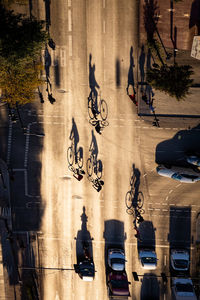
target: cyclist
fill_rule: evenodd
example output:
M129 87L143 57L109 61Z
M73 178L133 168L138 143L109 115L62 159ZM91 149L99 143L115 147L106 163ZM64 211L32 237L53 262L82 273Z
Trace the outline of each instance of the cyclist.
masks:
M101 131L100 120L99 120L96 122L95 129L97 132L97 133L101 134Z

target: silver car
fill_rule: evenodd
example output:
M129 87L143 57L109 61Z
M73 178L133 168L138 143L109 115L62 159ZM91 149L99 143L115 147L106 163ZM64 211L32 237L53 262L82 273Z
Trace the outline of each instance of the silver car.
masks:
M199 157L195 155L190 155L186 156L186 158L187 162L195 166L200 167L200 157Z
M159 165L156 169L158 174L162 176L171 178L178 181L185 183L196 183L194 182L200 181L200 171L192 169L193 168L187 168L176 166L171 166Z
M108 252L108 263L109 267L116 271L123 271L125 268L125 263L126 261L124 251L121 249L113 248L115 249L109 249Z

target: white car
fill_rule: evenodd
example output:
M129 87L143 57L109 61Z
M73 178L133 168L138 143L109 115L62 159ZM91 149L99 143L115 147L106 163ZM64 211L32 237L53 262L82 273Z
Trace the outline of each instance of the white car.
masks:
M156 169L158 174L162 176L171 178L178 181L186 183L194 183L198 181L200 181L200 171L189 168L187 168L176 166L169 166L159 165Z
M108 252L108 264L111 269L117 271L123 271L125 268L125 263L126 261L124 251L121 249L116 248L112 249L109 249Z
M172 285L171 289L172 293L172 299L179 300L197 300L193 285L192 280L188 278L172 278Z
M170 260L171 262L171 266L174 271L188 271L189 269L190 260L189 256L189 252L186 250L178 250L172 249L174 250L171 250Z
M139 252L139 257L141 264L142 268L148 270L155 270L157 267L157 256L155 252L156 251L146 249L142 250L142 248Z
M200 167L200 157L199 157L195 155L190 155L186 156L186 158L187 162L195 166Z

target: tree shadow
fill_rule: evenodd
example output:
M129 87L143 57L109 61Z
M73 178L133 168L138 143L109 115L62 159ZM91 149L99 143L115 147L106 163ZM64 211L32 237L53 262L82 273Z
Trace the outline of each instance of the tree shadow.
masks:
M114 219L110 219L112 220L108 220L104 221L104 230L103 237L105 240L105 267L106 275L109 270L108 263L108 249L113 248L117 248L125 250L125 248L124 244L127 237L126 238L126 234L124 231L124 222L119 221Z
M154 38L154 36L156 29L157 24L159 19L158 16L158 9L157 0L145 0L145 2L143 6L144 12L144 24L145 30L147 34L147 41L151 43Z
M76 241L76 251L77 265L85 259L85 255L83 247L85 242L86 243L88 244L88 251L91 259L93 260L93 247L92 242L93 238L91 237L90 233L87 228L88 216L87 218L85 206L83 206L83 212L81 216L81 223L82 221L81 228L82 229L77 232Z
M126 90L128 95L129 95L129 87L131 86L133 90L134 95L136 93L135 88L134 75L133 68L135 67L133 53L133 46L131 46L130 51L130 62L128 74L128 81Z
M191 129L187 130L182 130L175 134L175 136L171 139L162 142L158 144L156 148L155 161L158 164L168 164L175 165L188 166L192 166L186 162L185 155L188 152L194 153L200 149L200 124L195 127Z
M159 300L160 298L160 287L159 282L156 275L152 273L145 273L142 280L142 283L140 295L140 300Z
M198 0L194 0L192 3L191 7L189 23L189 29L193 27L194 26L196 26L198 31L198 33L196 34L200 35L200 1Z
M191 206L185 207L170 206L170 220L169 229L168 240L170 244L169 255L170 258L171 256L171 250L175 249L177 250L181 249L182 250L187 250L190 256L191 236ZM171 275L175 275L174 271L170 268ZM176 275L179 273L180 276L180 272L176 271ZM187 275L189 275L189 271L188 269Z

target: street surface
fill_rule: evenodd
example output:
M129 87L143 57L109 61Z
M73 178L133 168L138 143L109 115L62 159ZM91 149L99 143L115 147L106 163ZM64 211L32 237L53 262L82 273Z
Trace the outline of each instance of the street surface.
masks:
M41 271L41 299L78 299L82 300L107 299L106 276L106 250L108 245L119 243L124 246L127 260L126 268L130 285L131 299L161 299L170 299L170 281L165 288L160 277L161 272L169 273L169 251L178 238L186 246L191 247L191 274L195 273L195 264L193 260L196 228L195 220L199 210L199 195L200 182L193 185L183 184L157 175L155 170L158 162L182 162L184 150L200 148L198 119L180 119L160 118L160 127L152 127L152 120L145 120L137 116L137 108L130 99L126 91L127 85L137 81L138 47L138 0L128 0L123 3L119 0L67 1L58 0L45 2L50 4L50 13L48 17L50 24L50 34L56 46L55 51L49 47L43 52L45 69L52 86L52 94L56 101L52 105L47 98L46 84L41 90L44 97L44 104L37 103L35 107L27 106L22 112L29 135L23 135L20 127L15 124L9 128L7 164L12 164L16 179L11 183L14 218L14 230L19 232L32 231L37 232L37 251L34 252L36 265L48 269ZM133 172L138 179L138 190L144 199L144 223L140 224L142 234L154 245L158 259L158 268L152 272L143 270L138 260L138 245L133 226L133 217L126 213L125 196L131 188L130 180ZM80 243L83 238L91 241L96 273L94 282L83 282L73 270L78 258ZM95 91L106 103L108 108L107 125L100 136L89 122L88 107L88 96ZM72 143L70 135L76 131L77 149L83 148L83 168L86 173L81 181L77 181L68 167L68 149ZM92 141L95 148L94 153L102 163L102 179L104 184L99 194L88 179L86 163L90 155L90 148ZM45 18L45 4L40 1L39 14L41 18ZM141 276L139 282L134 282L132 274L134 270ZM20 153L16 152L19 148L17 143L21 143ZM130 65L133 69L132 76Z

